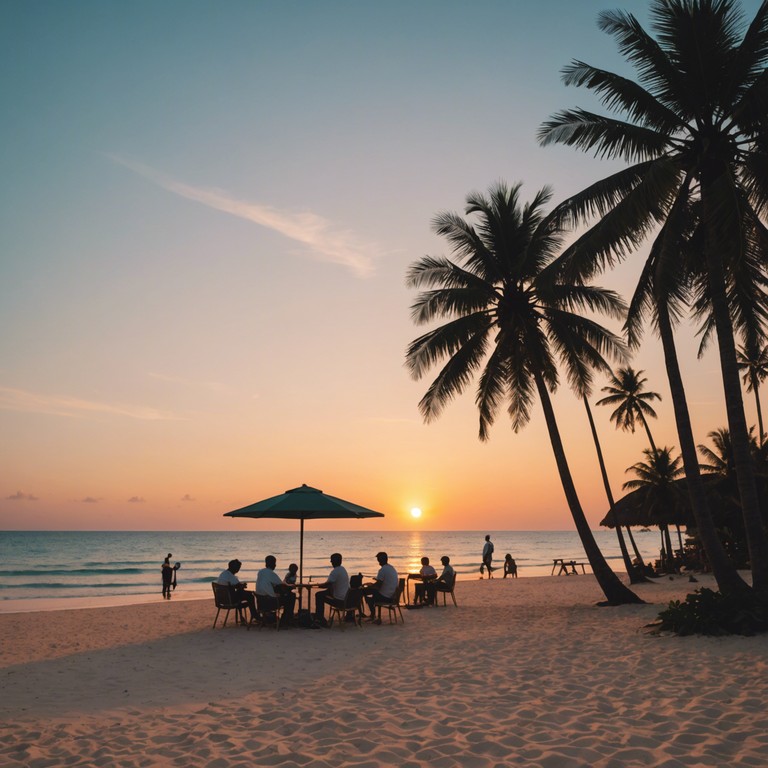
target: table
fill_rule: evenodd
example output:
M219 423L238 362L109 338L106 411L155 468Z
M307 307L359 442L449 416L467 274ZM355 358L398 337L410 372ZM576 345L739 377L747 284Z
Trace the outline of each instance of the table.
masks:
M311 596L312 589L318 587L319 583L306 582L304 583L297 583L294 585L298 591L298 601L299 605L297 609L302 610L303 593L305 589L309 595L307 597L308 607L311 613L313 609L312 605Z
M586 563L580 561L570 560L565 560L562 558L555 558L553 561L553 565L551 575L554 575L557 568L560 567L556 575L564 575L577 574L577 566L581 566L581 571L584 575L586 573L585 568Z
M410 580L425 582L426 581L432 581L436 580L437 576L424 578L421 573L408 573L406 577L406 589L405 591L406 605L411 605L410 596Z

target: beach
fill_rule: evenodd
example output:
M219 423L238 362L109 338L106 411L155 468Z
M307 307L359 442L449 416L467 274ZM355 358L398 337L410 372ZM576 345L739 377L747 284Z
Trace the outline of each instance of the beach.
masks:
M381 768L388 765L488 768L499 766L629 768L636 766L768 766L768 733L764 726L768 693L768 637L657 637L644 628L671 599L680 599L697 587L714 587L711 577L701 575L696 585L683 576L633 587L649 604L614 608L597 606L603 596L592 575L460 581L455 591L459 605L406 611L404 624L325 630L247 630L233 625L213 630L213 600L160 601L151 604L0 615L0 765L11 767L85 766L242 768L256 766Z

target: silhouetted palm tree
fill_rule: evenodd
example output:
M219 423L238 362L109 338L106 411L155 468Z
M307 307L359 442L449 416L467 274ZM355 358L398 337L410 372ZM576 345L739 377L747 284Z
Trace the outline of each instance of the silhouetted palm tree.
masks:
M476 217L476 227L455 213L441 213L434 218L433 229L450 242L456 262L440 257L423 257L408 270L408 286L422 289L411 311L416 324L426 324L440 318L448 321L416 339L407 348L406 363L413 377L420 380L434 364L445 362L418 406L426 422L437 418L446 404L465 390L478 375L476 398L480 420L479 438L485 441L500 406L505 403L515 432L527 424L537 394L540 399L564 492L585 552L609 604L642 602L610 569L596 542L581 506L569 468L550 397L560 382L556 362L563 364L570 387L581 396L588 394L593 369L608 369L604 354L620 358L625 350L620 339L586 315L597 312L622 317L623 304L616 293L580 283L568 285L546 270L562 245L562 228L542 210L552 195L547 188L537 193L528 205L520 202L519 184L509 187L499 182L488 195L468 195L465 215Z
M601 389L607 396L597 401L596 405L616 406L610 417L611 421L615 423L617 428L634 433L637 419L646 431L651 449L656 449L647 419L658 417L650 402L656 400L661 400L661 396L655 392L643 390L648 379L642 378L643 370L635 371L632 367L626 366L618 369L610 378L610 383Z
M682 493L679 484L675 482L683 473L680 457L672 457L672 448L644 449L647 461L637 463L628 468L626 472L633 472L637 477L622 484L623 488L629 490L642 489L642 503L644 511L658 524L662 533L664 559L667 569L674 569L674 557L668 525L677 521L677 511L680 507Z
M759 385L768 378L768 344L759 349L752 348L750 352L745 344L737 350L737 357L739 368L743 373L743 381L746 386L747 392L754 392L758 425L758 440L760 445L764 444L765 435L763 424L762 413L759 395Z
M707 296L717 337L726 405L755 587L768 593L768 543L761 519L738 372L733 322L730 312L728 271L741 255L754 248L753 232L766 236L760 217L768 205L768 75L768 0L763 1L746 30L733 0L653 0L650 11L657 38L651 37L631 14L619 11L600 13L599 27L617 38L621 53L636 67L638 82L576 61L564 69L564 82L594 90L608 109L621 114L621 120L580 109L561 111L542 126L539 134L542 143L565 143L607 158L624 158L632 164L571 198L560 207L559 214L571 222L597 217L599 222L568 249L569 280L585 279L629 253L683 201L698 216L696 229Z

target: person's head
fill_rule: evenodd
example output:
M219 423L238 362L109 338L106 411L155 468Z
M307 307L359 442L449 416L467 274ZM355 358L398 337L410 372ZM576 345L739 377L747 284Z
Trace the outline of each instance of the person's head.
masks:
M236 574L241 568L241 563L238 559L234 559L228 562L228 569L231 573Z
M512 557L510 553L508 553L505 555L505 559L508 561L511 561L512 559Z
M430 564L429 558L425 556L421 558L421 564L424 566L426 566Z
M382 551L382 552L377 553L376 558L380 566L388 563L388 557L387 553Z
M443 566L447 566L450 562L450 558L447 556L442 556L441 558L441 562Z
M485 537L485 541L490 541L490 535L486 535Z
M292 564L289 564L288 569L289 573L294 574L298 573L298 565L294 563L290 563Z
M274 570L276 566L276 558L272 555L268 555L265 559L265 566L269 569Z
M342 555L339 553L334 553L330 555L330 561L333 567L339 567L342 563Z
M170 565L170 559L171 555L170 554L164 558L164 564Z

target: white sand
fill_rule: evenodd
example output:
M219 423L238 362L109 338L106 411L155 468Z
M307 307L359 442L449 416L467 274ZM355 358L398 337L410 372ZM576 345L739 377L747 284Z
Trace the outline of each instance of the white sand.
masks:
M457 585L458 607L405 611L405 625L322 630L250 631L233 626L212 631L213 601L172 601L140 606L0 615L0 765L5 767L122 766L233 768L281 766L382 768L386 766L581 768L768 766L768 638L653 637L642 629L668 600L681 597L696 586L714 586L706 576L693 586L683 578L635 588L652 605L605 608L594 605L602 597L592 575L462 582Z

